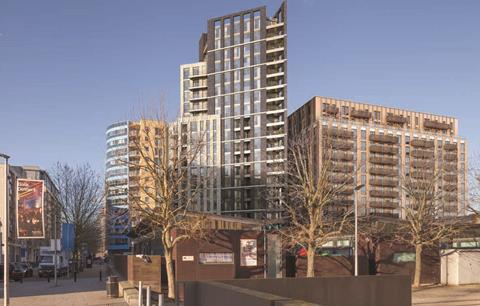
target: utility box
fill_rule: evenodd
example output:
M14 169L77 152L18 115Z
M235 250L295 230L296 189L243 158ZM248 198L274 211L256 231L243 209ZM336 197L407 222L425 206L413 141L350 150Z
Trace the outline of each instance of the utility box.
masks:
M119 296L118 277L114 276L109 276L107 279L106 286L107 296L111 298L118 298Z

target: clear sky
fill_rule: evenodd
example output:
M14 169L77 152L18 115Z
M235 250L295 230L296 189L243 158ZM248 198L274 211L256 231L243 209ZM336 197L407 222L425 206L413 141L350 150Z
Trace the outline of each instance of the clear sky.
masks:
M179 64L196 61L199 34L206 30L206 19L266 4L271 14L279 5L281 0L239 1L226 0L178 1L85 0L77 1L53 0L4 0L0 5L0 151L11 155L14 164L36 164L49 169L57 160L74 164L88 162L99 171L103 171L106 126L115 121L124 120L145 107L155 108L163 98L173 118L177 113L179 102ZM460 119L460 134L469 139L471 153L480 151L477 129L480 112L480 0L329 1L325 0L289 0L289 109L290 113L314 95L330 96L455 116Z

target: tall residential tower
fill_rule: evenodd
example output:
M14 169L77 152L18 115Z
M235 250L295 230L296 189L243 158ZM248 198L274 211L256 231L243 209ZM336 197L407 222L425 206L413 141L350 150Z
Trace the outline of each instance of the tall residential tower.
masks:
M128 199L128 166L127 162L129 153L128 148L129 121L112 124L108 127L106 133L106 140L107 144L106 155L105 180L106 196L105 214L106 248L110 253L121 252L127 252L130 248L128 235L130 227Z
M282 179L285 170L287 115L287 21L286 2L285 1L272 17L267 17L266 7L264 6L210 19L207 23L207 32L201 35L199 43L199 62L184 65L180 67L181 109L182 118L210 116L216 115L220 119L219 144L220 149L219 170L221 174L221 204L217 211L227 215L257 218L273 217L277 211L283 188Z

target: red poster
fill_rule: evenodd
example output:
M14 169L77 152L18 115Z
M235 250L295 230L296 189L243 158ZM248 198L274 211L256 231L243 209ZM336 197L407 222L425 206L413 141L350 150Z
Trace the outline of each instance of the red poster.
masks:
M43 201L44 185L43 181L39 180L17 179L17 238L45 238L44 229L44 205Z

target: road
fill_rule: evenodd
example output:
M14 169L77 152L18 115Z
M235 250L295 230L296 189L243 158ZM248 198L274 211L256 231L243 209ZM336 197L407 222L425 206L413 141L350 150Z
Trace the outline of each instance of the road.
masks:
M127 305L123 299L111 299L106 296L105 285L105 280L99 282L99 272L102 266L95 266L91 269L87 269L79 275L76 282L71 279L59 279L58 286L54 285L53 279L49 282L44 278L39 279L38 277L30 278L26 278L23 283L10 281L10 305L15 306L25 305L44 306L62 306L93 305L98 306L102 305L119 306L123 306ZM1 281L0 300L3 305L3 282Z
M480 285L469 285L467 286L437 286L428 288L414 289L413 294L413 306L476 306L480 305Z

